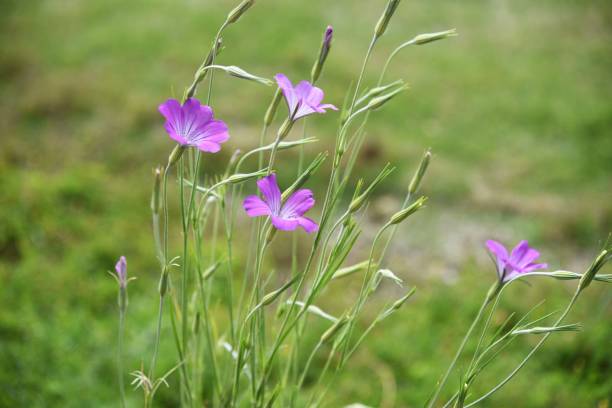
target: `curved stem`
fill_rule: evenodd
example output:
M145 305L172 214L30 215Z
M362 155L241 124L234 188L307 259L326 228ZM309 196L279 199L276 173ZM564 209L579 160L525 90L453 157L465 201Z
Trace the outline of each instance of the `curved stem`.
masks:
M464 337L452 361L439 384L438 385L432 397L427 405L427 408L433 407L436 401L450 374L454 368L457 362L459 357L463 350L470 336L480 319L487 305L490 301L490 297L487 295L470 327Z
M545 334L542 338L514 370L505 378L488 392L476 400L465 406L467 408L475 405L489 397L500 389L515 376L518 372L527 362L532 356L543 344L552 333L550 332ZM558 326L565 318L575 303L580 293L580 288L577 289L564 311L554 324L553 327Z

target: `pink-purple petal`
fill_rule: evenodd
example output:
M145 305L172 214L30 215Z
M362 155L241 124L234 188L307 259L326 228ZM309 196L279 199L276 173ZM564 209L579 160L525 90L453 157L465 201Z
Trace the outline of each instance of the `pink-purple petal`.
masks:
M277 229L287 231L291 231L296 229L299 225L299 221L296 219L286 219L278 216L272 215L271 219L272 223Z
M318 224L311 219L307 217L299 217L298 220L299 225L309 234L318 230Z
M300 217L314 206L315 202L312 191L308 189L300 189L291 195L286 201L283 206L281 210L281 215L289 218Z
M509 257L509 261L515 265L518 265L528 250L529 248L528 243L526 240L522 240L514 247Z
M294 88L291 82L286 75L280 73L275 76L275 79L282 92L284 96L290 112L295 111L298 103L298 99L295 93Z
M271 214L270 209L266 203L259 197L255 195L250 196L246 197L243 203L243 207L248 216L252 217L263 216L267 216Z
M276 175L273 173L257 181L257 185L270 209L273 214L279 214L281 206L281 193L276 180Z

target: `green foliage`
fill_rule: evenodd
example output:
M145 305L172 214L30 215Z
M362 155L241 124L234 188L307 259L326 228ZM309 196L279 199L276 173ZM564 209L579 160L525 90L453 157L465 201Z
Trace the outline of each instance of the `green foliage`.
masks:
M106 275L120 254L128 256L130 274L139 278L130 286L125 365L131 372L150 359L154 331L158 272L150 230L149 204L152 166L165 161L172 145L162 130L156 106L171 94L180 97L232 2L119 1L6 1L0 8L2 58L0 62L0 198L0 305L0 406L117 406L114 354L117 319L115 282ZM391 66L386 78L403 77L412 87L370 118L377 133L370 135L357 167L364 179L371 179L387 160L399 169L378 188L400 199L424 148L432 147L434 157L422 188L429 197L430 214L414 233L422 240L416 246L409 224L398 242L426 255L437 267L414 261L404 251L389 262L409 285L418 284L419 292L396 314L379 325L350 364L330 406L358 401L375 406L421 406L454 352L493 275L486 263L437 252L444 240L467 225L472 232L486 227L488 235L527 236L544 244L548 263L581 267L569 254L596 245L612 226L612 207L610 198L612 109L608 74L612 68L610 6L601 0L585 5L569 1L463 2L403 2L383 38L369 70L376 73L394 46L418 33L458 26L460 38L403 51ZM325 24L333 23L337 34L321 80L331 100L340 103L340 94L363 55L373 16L383 4L363 0L357 8L351 1L274 2L258 2L229 34L219 63L243 66L267 78L279 71L307 77ZM595 289L579 301L573 317L584 325L584 333L558 333L513 382L490 401L491 406L587 406L610 403L610 293ZM269 98L274 91L221 77L216 88L217 109L232 126L232 148L254 148L264 106L251 101ZM556 282L539 282L532 287L516 285L494 318L498 325L513 311L527 311L544 296L560 308L571 290ZM473 391L483 393L516 364L534 340L521 338ZM330 117L308 125L308 134L332 149L334 120ZM171 342L164 342L158 366L172 369L176 351ZM224 147L222 156L204 162L206 172L218 173L232 150ZM162 386L156 401L161 406L175 406L177 393ZM460 279L446 285L435 272L457 266ZM329 289L340 295L360 288L343 280ZM329 311L343 310L342 295L320 306ZM434 218L447 213L457 223L439 228ZM316 324L305 341L314 344L325 329ZM312 175L315 190L325 182L325 171ZM129 406L140 405L140 393L128 391ZM237 272L245 262L245 253L235 253ZM475 254L482 250L477 242L463 249ZM278 254L278 268L290 262ZM296 160L290 151L278 160ZM375 300L382 309L387 298Z

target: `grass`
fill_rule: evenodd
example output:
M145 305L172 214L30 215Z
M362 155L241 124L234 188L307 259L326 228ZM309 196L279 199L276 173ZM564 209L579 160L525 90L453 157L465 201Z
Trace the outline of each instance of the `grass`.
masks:
M399 166L371 210L372 217L385 215L401 197L422 150L432 146L435 157L423 191L431 197L428 210L404 228L389 257L392 269L420 291L406 309L376 330L339 384L329 406L359 401L374 406L420 406L447 364L492 277L481 243L490 236L509 242L527 236L551 265L579 271L612 228L612 166L611 39L612 8L605 1L521 1L403 2L367 71L370 86L392 47L418 33L457 27L459 38L404 51L392 65L387 79L405 78L412 88L372 117L368 141L357 172L370 177L388 160ZM0 82L0 198L0 276L2 280L0 319L0 406L116 406L114 344L116 325L115 283L105 273L122 253L128 257L129 271L139 279L131 285L126 346L126 365L131 371L150 359L154 325L157 275L148 209L152 167L165 160L172 145L164 134L156 106L168 96L181 94L232 1L31 1L10 0L0 5ZM307 77L325 24L333 23L337 34L321 83L331 101L340 104L342 91L355 75L383 1L292 2L260 1L224 38L226 46L219 62L237 65L263 77L284 71L292 78ZM597 288L580 302L571 320L584 323L584 333L559 333L511 384L492 399L489 406L507 406L521 400L521 407L610 405L610 293ZM219 76L213 101L216 111L231 125L232 141L220 157L206 157L205 170L216 173L235 147L243 149L257 144L259 122L272 90ZM495 318L499 325L510 311L526 311L544 295L550 308L561 308L571 288L551 282L539 282L532 287L517 287ZM485 391L525 354L531 339L520 342L475 390ZM307 153L331 144L335 116L328 115L309 122L308 131L322 141ZM359 290L355 285L336 286L324 310L339 311L344 295ZM171 341L165 341L159 365L169 368L175 356ZM171 389L159 393L158 405L172 406L177 396ZM279 268L288 264L279 247L273 260ZM325 170L312 183L319 194ZM137 407L140 395L129 391L129 402ZM288 163L296 157L284 152L280 158ZM244 254L237 253L237 263L244 263Z

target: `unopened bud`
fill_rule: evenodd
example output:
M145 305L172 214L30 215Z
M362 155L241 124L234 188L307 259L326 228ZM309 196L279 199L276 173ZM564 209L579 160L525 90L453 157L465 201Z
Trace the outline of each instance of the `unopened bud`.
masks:
M168 160L168 168L173 166L180 159L187 147L186 146L177 144L171 153Z
M612 257L612 253L610 249L604 249L599 255L593 262L589 268L584 274L581 279L579 285L579 290L581 291L588 287L595 277L599 271Z
M332 279L336 279L348 276L358 272L363 271L367 269L370 262L366 260L359 263L346 267L339 269L333 274ZM376 265L374 262L371 267L376 269Z
M295 182L282 193L281 200L285 200L292 194L304 185L312 175L316 172L327 157L327 152L323 153L319 153L315 159L311 163L305 171L297 178Z
M338 320L328 329L322 334L320 341L323 343L325 343L332 339L338 332L338 331L348 323L349 319L345 316L344 316Z
M217 261L212 265L207 268L202 275L202 279L205 281L211 278L213 275L218 269L221 264L221 261Z
M395 12L401 0L389 0L389 1L383 14L380 18L375 28L375 37L377 38L382 36L386 30L390 20Z
M231 24L236 22L255 2L255 0L243 0L240 4L229 13L226 20L227 24Z
M280 89L281 88L278 88L275 93L273 99L270 104L265 114L264 120L264 124L265 126L269 126L272 122L276 113L279 103L282 98L282 93Z
M566 324L568 325L563 325L551 327L534 327L525 329L521 329L515 330L510 333L513 335L538 334L545 334L553 332L572 331L582 331L582 325L578 324Z
M423 45L432 42L444 39L449 37L458 36L456 29L447 30L439 32L422 34L418 35L412 40L415 45Z
M414 194L418 189L425 173L427 169L432 155L430 150L427 150L422 159L417 170L412 179L409 186L408 190L410 194Z
M154 171L154 185L151 202L151 209L154 214L158 214L161 206L161 187L163 175L164 170L162 166L158 166Z
M283 140L289 133L292 127L294 122L293 121L289 116L283 123L279 129L278 134L278 138L279 140Z
M164 268L159 283L158 290L159 288L159 293L161 297L164 297L167 291L168 285L168 272L166 268Z
M300 275L296 275L293 279L290 280L278 289L271 292L265 295L262 299L261 304L262 306L266 306L273 302L285 291L296 282L299 276Z
M238 78L256 82L269 86L273 83L270 79L265 78L254 75L237 66L220 66L214 65L210 68L216 67L215 68L221 69L225 71L230 75Z
M404 220L409 216L413 214L421 208L422 208L427 199L426 197L422 196L409 206L399 211L392 216L389 222L391 225L400 223Z
M321 46L318 58L313 67L311 73L311 82L314 83L319 77L324 64L327 57L331 48L331 43L333 36L333 30L332 26L328 26L325 32Z
M390 310L394 311L397 310L402 307L405 302L411 297L413 296L416 290L415 288L412 288L407 294L403 296L399 299L394 302L390 308Z
M370 110L374 110L378 109L398 94L409 88L408 85L404 85L384 95L382 95L371 99L366 107Z
M357 106L370 99L379 96L385 92L389 90L398 86L403 85L404 81L400 79L393 82L389 84L376 87L369 90L359 98L355 104Z
M349 212L353 213L359 210L364 204L368 198L375 187L394 170L388 162L383 169L366 189L363 193L356 197L352 200L349 206ZM362 187L359 183L358 188Z

